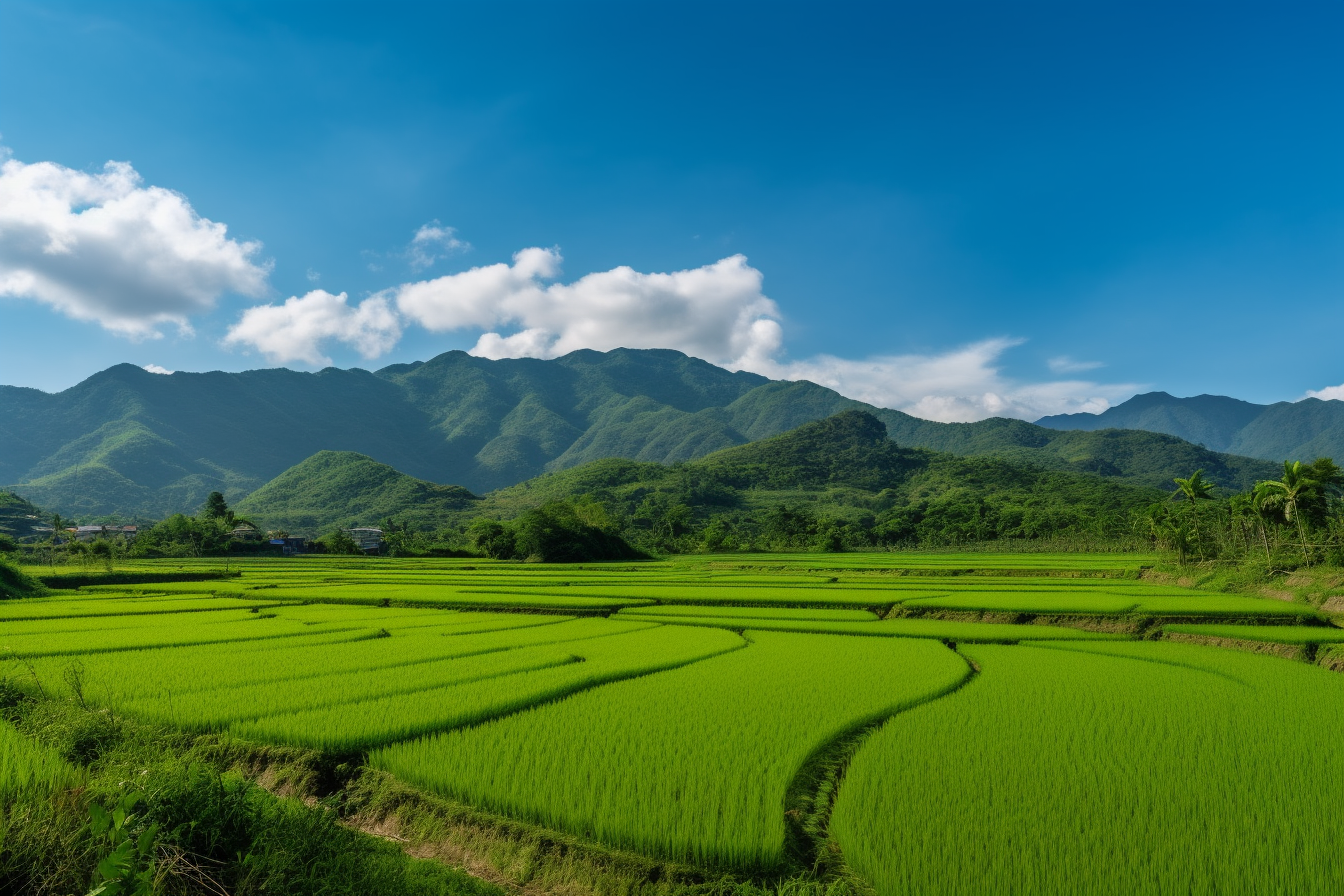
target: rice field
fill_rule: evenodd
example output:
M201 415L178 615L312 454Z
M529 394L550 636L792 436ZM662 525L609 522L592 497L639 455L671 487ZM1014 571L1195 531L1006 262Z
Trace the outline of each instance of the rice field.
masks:
M831 829L849 864L882 894L909 893L1331 893L1344 889L1344 829L1333 823L1344 778L1344 678L1304 664L1206 648L1145 643L1053 650L985 645L967 650L982 672L963 690L894 718L862 746L849 768L836 801Z
M1262 626L1212 625L1176 625L1163 626L1165 632L1206 637L1295 645L1344 643L1344 629L1330 626Z
M1131 555L929 554L707 555L644 563L553 565L467 560L307 557L231 562L230 577L191 582L91 585L46 597L0 603L0 676L12 687L88 704L173 729L318 750L339 761L368 763L448 799L596 844L764 881L814 873L789 840L785 797L842 743L858 743L814 849L838 855L879 896L913 893L1344 893L1340 829L1329 822L1344 790L1344 679L1310 663L1344 640L1344 630L1309 605L1151 583L1141 573L1155 558ZM0 721L0 788L78 787L83 772ZM211 572L215 560L128 563L118 573ZM1177 641L1195 637L1288 646L1272 658Z
M405 779L469 803L575 833L585 833L616 846L713 867L772 869L783 863L785 790L807 757L819 746L864 722L917 704L957 686L970 672L967 663L936 643L751 632L747 648L671 672L602 688L482 726L377 750L370 761Z

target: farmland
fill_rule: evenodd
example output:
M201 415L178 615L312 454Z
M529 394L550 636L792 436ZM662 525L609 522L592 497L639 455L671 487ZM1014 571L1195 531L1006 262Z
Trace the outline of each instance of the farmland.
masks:
M146 738L176 738L231 773L257 777L268 762L294 762L309 796L346 814L349 826L397 834L434 854L433 811L470 833L455 860L517 883L522 831L533 832L527 867L564 887L667 893L702 874L742 887L839 886L881 894L963 892L1338 892L1340 836L1331 818L1344 780L1344 678L1314 664L1344 633L1320 606L1151 581L1145 555L889 554L716 554L665 561L555 565L478 560L315 557L231 562L183 560L124 563L110 581L46 568L29 569L56 587L45 596L0 602L1 675L13 706L67 706L99 725L143 726ZM0 792L58 801L106 773L85 735L59 740L36 722L55 709L34 709L0 725Z

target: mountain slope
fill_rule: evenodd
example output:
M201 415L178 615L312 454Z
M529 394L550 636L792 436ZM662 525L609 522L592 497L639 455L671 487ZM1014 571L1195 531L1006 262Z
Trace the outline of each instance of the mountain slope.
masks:
M749 539L770 538L768 530L790 520L839 520L849 527L849 537L870 545L918 541L929 543L1009 537L1051 537L1063 534L1113 536L1127 533L1131 513L1166 497L1166 492L1092 474L1045 470L996 456L968 457L896 446L875 414L851 410L771 438L720 451L687 463L667 465L608 459L549 474L485 495L473 512L507 519L548 501L569 500L600 503L612 519L622 521L627 536L652 547L680 528L681 548L714 518L720 531L736 530Z
M234 510L266 529L284 529L317 532L336 526L377 525L386 517L395 516L415 527L430 528L442 525L478 501L477 497L462 487L438 485L406 475L385 464L353 452L322 451L291 468L238 503Z
M349 451L373 457L418 480L460 484L478 494L605 457L673 464L772 436L851 408L868 411L882 421L897 444L967 455L999 454L1060 471L1096 471L1125 480L1159 487L1202 466L1224 485L1240 489L1275 472L1275 464L1232 459L1161 436L1142 434L1119 440L1101 433L1064 433L1017 420L997 418L968 424L942 424L867 405L810 382L774 382L755 374L728 371L674 351L620 349L605 353L582 350L554 360L518 359L492 361L457 352L373 372L357 369L300 373L283 369L158 375L120 364L58 394L0 386L0 480L44 507L84 517L117 513L153 517L197 509L210 491L221 490L233 504L282 472L321 451Z
M1203 395L1190 398L1176 398L1162 391L1139 395L1100 414L1074 414L1043 417L1036 424L1049 429L1091 431L1110 429L1130 429L1169 434L1216 451L1274 461L1289 459L1310 461L1322 456L1344 458L1344 401L1325 401L1311 397L1300 401L1261 405L1222 396Z

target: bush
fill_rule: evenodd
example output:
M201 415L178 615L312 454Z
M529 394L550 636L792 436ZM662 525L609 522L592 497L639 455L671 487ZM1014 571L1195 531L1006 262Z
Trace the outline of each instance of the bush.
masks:
M15 566L7 560L0 558L0 600L20 598L43 593L44 589L38 582L23 573Z

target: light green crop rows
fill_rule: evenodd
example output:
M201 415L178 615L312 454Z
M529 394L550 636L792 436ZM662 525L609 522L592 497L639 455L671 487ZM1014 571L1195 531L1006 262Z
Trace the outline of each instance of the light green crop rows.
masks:
M351 626L297 622L243 611L226 610L215 613L160 614L149 617L160 622L156 625L120 629L68 632L59 631L47 632L41 630L37 622L10 624L0 636L0 656L28 657L87 654L140 648L241 641L337 631Z
M615 595L609 597L602 595L594 596L583 593L551 593L519 591L465 590L456 586L364 584L334 584L286 586L263 592L269 597L282 600L300 600L330 602L378 603L384 601L454 605L470 607L506 607L556 609L603 609L634 605L648 602Z
M671 584L632 584L573 587L564 590L551 588L543 592L525 592L520 589L482 588L462 593L483 602L510 599L526 605L531 600L572 598L604 601L612 606L649 604L655 601L672 604L717 604L773 606L815 606L870 607L924 594L946 593L946 589L897 595L884 589L852 588L836 585L814 587L741 585L728 586Z
M602 683L678 666L743 646L742 638L723 630L674 626L661 626L642 631L590 639L571 646L571 651L583 661L538 671L504 676L466 684L270 716L235 724L231 729L242 736L335 750L356 750L477 722ZM321 688L321 678L312 685Z
M593 837L614 845L701 864L751 869L775 869L784 858L784 792L812 750L864 722L925 700L958 684L970 671L953 652L932 643L752 632L748 648L671 672L610 686L473 729L445 734L377 751L370 761L408 780L486 808Z
M162 599L143 597L124 598L119 596L91 599L42 598L0 602L0 622L78 617L122 616L214 610L263 608L276 606L281 603L270 597L220 598L194 595L190 597Z
M1335 643L1344 642L1344 629L1322 626L1256 626L1224 625L1178 625L1165 625L1163 631L1208 637L1266 642L1295 645Z
M1306 664L1177 644L1072 645L1069 650L977 645L969 651L983 672L963 690L891 720L853 757L835 806L831 828L849 864L886 896L903 893L1123 894L1328 893L1344 892L1344 829L1334 823L1344 774L1344 679Z
M265 640L81 655L86 696L100 705L119 709L131 703L148 706L157 700L164 706L149 713L159 718L174 717L189 721L179 713L168 713L168 706L195 692L314 679L321 676L353 672L367 672L428 662L639 630L650 626L635 622L609 622L599 619L564 622L564 617L549 617L549 625L536 622L547 617L500 616L488 631L464 631L462 626L400 628L391 620L383 625L388 637L375 637L370 628L349 628L327 634L283 637ZM30 667L49 692L65 693L64 673L71 660L66 655L34 659Z
M720 615L706 616L658 616L624 611L618 617L623 619L666 622L670 624L714 627L740 631L747 629L766 631L910 638L929 638L947 641L977 643L1014 642L1025 640L1101 640L1122 639L1124 635L1096 632L1064 627L1041 625L988 624L945 620L895 619L872 622L833 621L785 618L737 617Z
M1266 599L1216 594L1194 597L1142 597L1138 595L1029 593L963 592L940 597L910 599L902 602L905 607L938 610L1005 612L1037 614L1199 616L1279 617L1306 617L1318 615L1314 609L1306 605Z
M642 607L623 610L615 615L620 618L636 615L646 618L672 622L680 618L708 618L813 620L840 622L870 622L879 619L876 615L866 610L846 609L794 609L774 607L748 607L675 605Z

